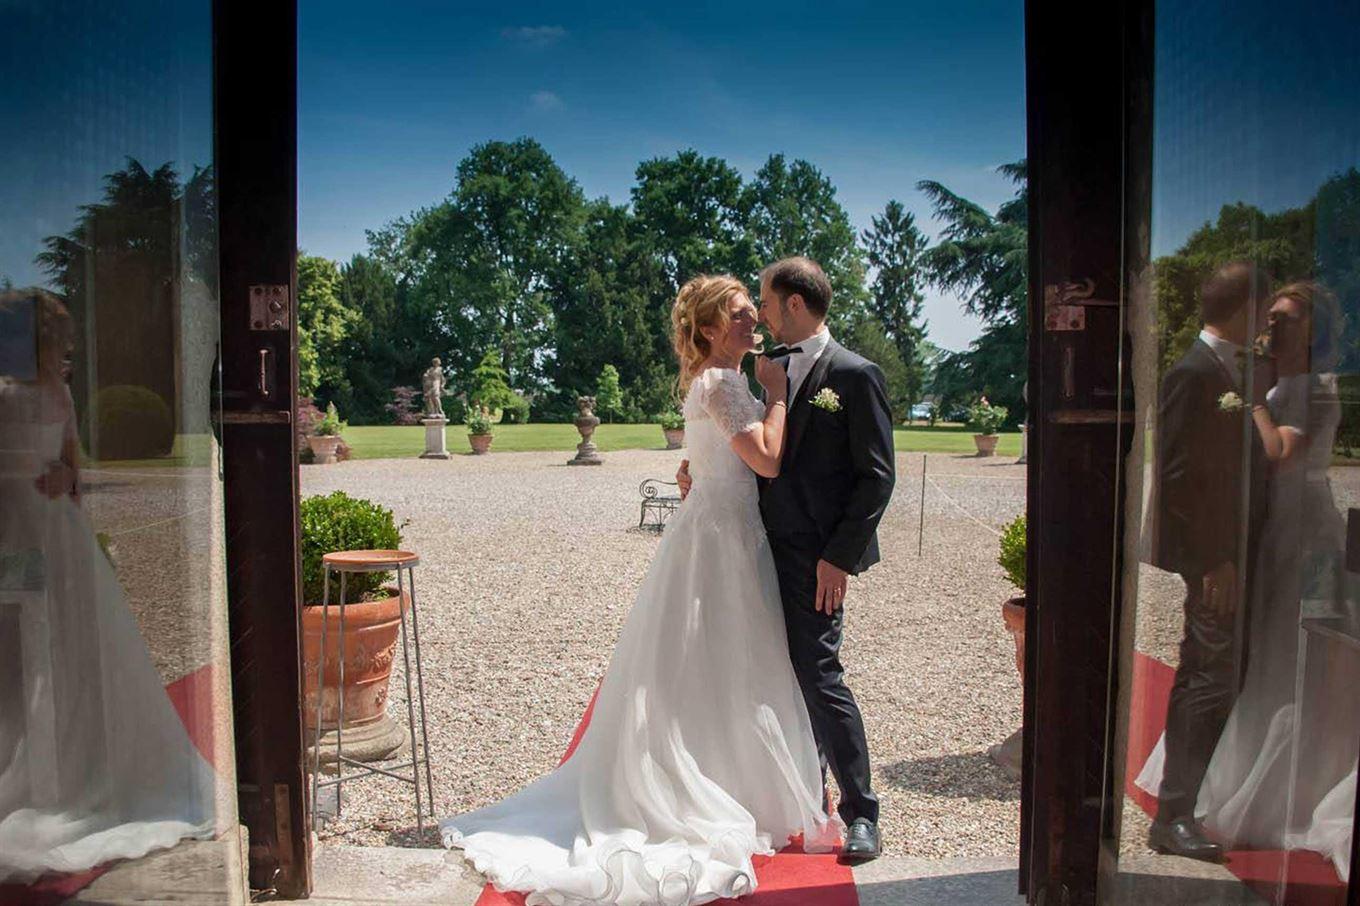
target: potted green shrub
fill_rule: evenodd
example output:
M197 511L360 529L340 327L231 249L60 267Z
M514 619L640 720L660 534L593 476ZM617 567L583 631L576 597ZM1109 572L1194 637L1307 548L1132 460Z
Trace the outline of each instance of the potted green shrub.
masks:
M469 408L466 422L468 430L468 435L473 454L480 455L487 453L491 446L493 438L492 420L490 411L483 406Z
M684 446L684 436L685 420L682 414L674 410L661 413L658 417L667 445L666 449L671 450L678 449Z
M1007 418L1008 412L1006 407L989 404L984 395L968 409L969 416L968 425L974 432L975 445L979 456L990 456L994 454L999 438L998 431Z
M340 420L334 402L328 404L325 416L313 426L312 433L308 438L308 445L312 449L315 464L330 464L336 462L336 452L341 440L341 434L348 425Z
M399 549L401 542L400 530L391 511L372 502L338 492L304 499L300 507L303 595L304 706L308 745L314 745L318 700L321 704L322 762L334 762L335 731L340 722L340 581L332 574L328 613L323 620L324 574L322 559L326 554L344 550ZM344 650L344 755L371 762L390 757L406 744L406 734L385 713L391 667L403 609L409 600L388 584L392 573L348 574L345 579ZM327 653L319 691L317 681L323 623L326 631Z
M1023 513L1006 525L1001 534L997 561L1009 582L1019 591L1019 595L1008 599L1002 603L1003 621L1014 642L1016 667L1023 681L1026 619L1026 595L1027 518ZM1022 730L1017 730L1004 741L989 748L989 756L1013 779L1020 779L1022 762Z
M1022 513L1003 528L999 543L998 563L1003 570L1007 579L1018 591L1020 595L1011 597L1003 603L1003 617L1007 629L1015 639L1017 668L1023 677L1023 660L1025 629L1027 532L1027 517Z

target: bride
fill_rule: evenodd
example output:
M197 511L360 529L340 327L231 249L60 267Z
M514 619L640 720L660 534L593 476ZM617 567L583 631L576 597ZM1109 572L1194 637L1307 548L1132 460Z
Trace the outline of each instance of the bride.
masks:
M66 381L74 328L64 306L47 292L28 290L0 294L0 314L24 320L21 308L29 308L36 335L36 375L0 375L0 881L28 882L45 873L82 871L111 860L138 857L188 837L209 836L214 832L213 769L195 748L166 694L120 585L80 504L75 411Z
M441 822L445 846L459 847L499 890L526 892L528 905L694 904L751 893L756 885L751 856L770 853L801 834L806 851L828 850L842 829L824 810L819 760L806 709L789 659L776 573L758 507L756 476L778 474L786 413L786 375L782 366L758 357L755 371L769 402L754 399L739 368L744 357L759 348L756 311L742 283L729 276L700 276L681 288L672 310L675 349L679 359L693 490L672 518L636 598L598 692L592 717L573 756L557 769L497 804Z

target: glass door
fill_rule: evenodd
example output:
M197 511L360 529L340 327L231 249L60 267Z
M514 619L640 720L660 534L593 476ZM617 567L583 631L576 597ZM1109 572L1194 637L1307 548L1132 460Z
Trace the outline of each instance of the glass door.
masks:
M214 171L212 6L207 0L157 0L134 4L78 0L0 4L0 119L6 126L0 149L0 881L17 902L76 895L102 901L171 896L197 902L238 902L245 896L238 829L227 644L219 380L218 228Z
M1149 230L1129 240L1137 246L1126 279L1124 372L1132 378L1135 418L1123 472L1125 512L1112 780L1104 825L1114 870L1106 872L1099 896L1103 903L1344 903L1350 876L1360 730L1360 563L1347 541L1360 527L1360 383L1360 10L1353 4L1304 4L1287 9L1255 0L1245 4L1155 3Z

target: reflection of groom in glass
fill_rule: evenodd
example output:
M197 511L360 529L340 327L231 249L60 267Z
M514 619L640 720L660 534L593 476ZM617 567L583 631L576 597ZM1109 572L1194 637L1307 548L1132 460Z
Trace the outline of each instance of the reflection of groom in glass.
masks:
M1222 846L1207 839L1194 817L1198 790L1236 695L1243 651L1239 627L1245 627L1246 586L1265 502L1265 455L1250 418L1252 396L1263 397L1266 388L1246 385L1266 380L1259 371L1254 382L1245 381L1246 349L1267 291L1255 265L1238 261L1220 267L1201 287L1202 332L1184 356L1162 377L1157 429L1158 448L1157 539L1154 566L1180 574L1186 585L1184 634L1166 718L1164 772L1158 796L1160 806L1148 840L1151 847L1161 852L1210 861L1222 859Z

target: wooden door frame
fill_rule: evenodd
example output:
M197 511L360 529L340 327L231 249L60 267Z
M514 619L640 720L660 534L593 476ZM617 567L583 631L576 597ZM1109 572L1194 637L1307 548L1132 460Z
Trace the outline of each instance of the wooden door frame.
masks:
M1123 342L1125 181L1131 61L1125 57L1128 25L1152 0L1095 4L1056 0L1028 0L1026 8L1028 175L1030 440L1028 466L1028 573L1020 885L1030 904L1095 904L1102 843L1102 806L1110 786L1109 738L1117 672L1113 657L1122 564L1123 489L1119 471L1130 433L1123 425L1132 413L1132 396L1121 391L1120 352Z
M232 683L239 812L249 834L249 886L286 898L306 897L311 889L311 854L306 809L301 693L298 468L294 432L297 392L296 250L297 246L297 13L295 0L214 0L215 163L220 240L223 460ZM260 299L278 300L277 321L259 310Z

